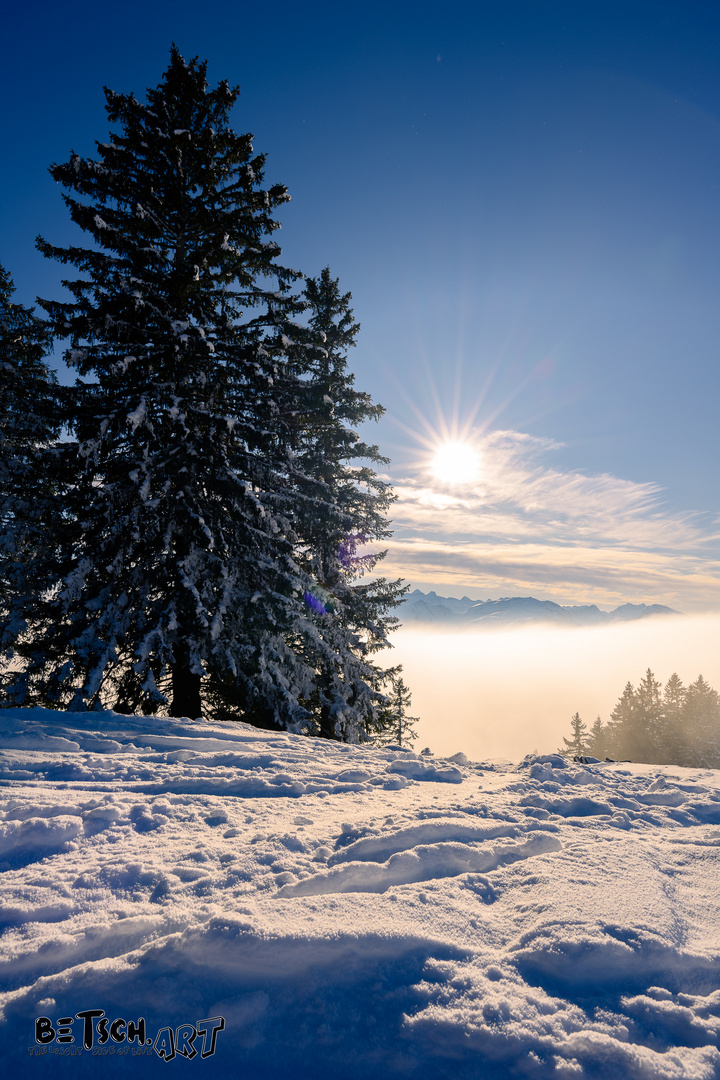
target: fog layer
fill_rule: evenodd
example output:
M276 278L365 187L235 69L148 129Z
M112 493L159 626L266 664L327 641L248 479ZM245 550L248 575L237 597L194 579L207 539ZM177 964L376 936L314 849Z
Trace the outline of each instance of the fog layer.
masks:
M473 759L501 757L516 759L532 752L552 752L562 745L562 736L570 736L570 718L577 710L589 727L598 715L606 722L628 679L635 686L649 666L663 684L675 670L686 685L702 674L712 686L720 691L720 616L662 617L611 627L570 629L541 626L475 633L401 629L394 637L393 663L403 663L405 680L413 693L412 714L419 717L417 751L428 745L436 755L449 755L461 750Z

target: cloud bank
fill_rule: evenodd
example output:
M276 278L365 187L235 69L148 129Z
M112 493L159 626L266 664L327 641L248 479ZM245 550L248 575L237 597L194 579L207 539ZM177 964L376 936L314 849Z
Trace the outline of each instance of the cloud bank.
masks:
M701 673L711 685L720 690L720 654L717 649L720 615L652 618L630 624L580 628L533 626L507 628L491 634L426 630L404 627L393 635L392 663L402 663L404 677L412 692L411 715L419 717L417 750L427 745L438 755L449 755L462 751L477 759L500 756L516 759L529 752L554 752L570 734L570 719L577 710L589 728L599 714L606 723L628 679L636 686L649 666L663 685L675 671L687 686Z

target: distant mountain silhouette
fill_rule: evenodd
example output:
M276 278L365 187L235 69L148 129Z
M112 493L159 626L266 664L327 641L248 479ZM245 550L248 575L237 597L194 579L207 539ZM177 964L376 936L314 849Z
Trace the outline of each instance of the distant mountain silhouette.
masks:
M402 623L454 625L470 628L490 628L494 625L541 623L571 626L606 625L625 622L660 615L680 614L669 607L655 604L624 604L610 612L603 611L595 605L562 606L550 601L543 601L530 597L502 598L498 600L475 601L465 596L460 599L439 596L434 592L424 593L416 588L395 610Z

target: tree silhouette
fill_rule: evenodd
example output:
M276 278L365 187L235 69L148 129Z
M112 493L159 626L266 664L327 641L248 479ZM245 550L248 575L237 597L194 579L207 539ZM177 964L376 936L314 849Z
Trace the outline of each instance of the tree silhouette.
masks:
M589 738L586 726L581 719L579 713L576 712L571 719L571 729L572 735L570 740L563 737L563 741L565 745L565 750L560 752L567 753L577 756L583 756L589 754Z
M661 695L661 686L649 667L636 690L628 681L606 727L598 716L587 736L577 713L572 719L572 739L563 739L567 753L583 753L576 748L584 744L593 756L662 764L710 768L720 768L720 696L701 675L686 689L676 672L671 675Z
M65 360L81 377L59 414L69 433L60 461L66 494L62 513L44 524L46 540L27 566L32 598L16 645L23 662L5 690L5 701L127 711L167 709L174 716L214 715L351 740L369 737L384 699L370 655L388 645L387 632L397 620L388 612L404 590L400 583L356 582L383 554L358 555L357 546L389 535L385 511L394 496L366 462L383 460L354 431L354 425L382 411L353 387L344 356L357 331L348 302L328 273L295 292L303 276L280 263L275 212L290 199L284 185L263 186L264 157L253 151L252 136L236 134L229 124L238 89L207 86L205 62L183 58L173 46L168 69L144 100L106 90L111 133L92 159L76 155L51 169L86 246L57 247L39 238L40 251L74 269L67 301L43 301L54 335L71 338Z

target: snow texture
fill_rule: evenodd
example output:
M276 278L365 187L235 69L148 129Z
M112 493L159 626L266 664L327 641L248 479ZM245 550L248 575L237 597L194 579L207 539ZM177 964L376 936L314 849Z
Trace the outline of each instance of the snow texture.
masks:
M148 1034L223 1016L214 1055L170 1067L174 1073L252 1078L450 1078L561 1077L710 1079L720 1075L720 772L622 763L574 764L556 755L532 756L519 763L469 762L461 751L446 761L396 748L370 749L232 724L33 709L0 712L0 879L2 918L0 1025L8 1074L16 1076L166 1075L157 1049L111 1043L82 1050L82 1022L73 1018L73 1044L46 1046L47 1059L31 1055L38 1015L56 1025L86 1009L103 1009L110 1019L145 1020Z

